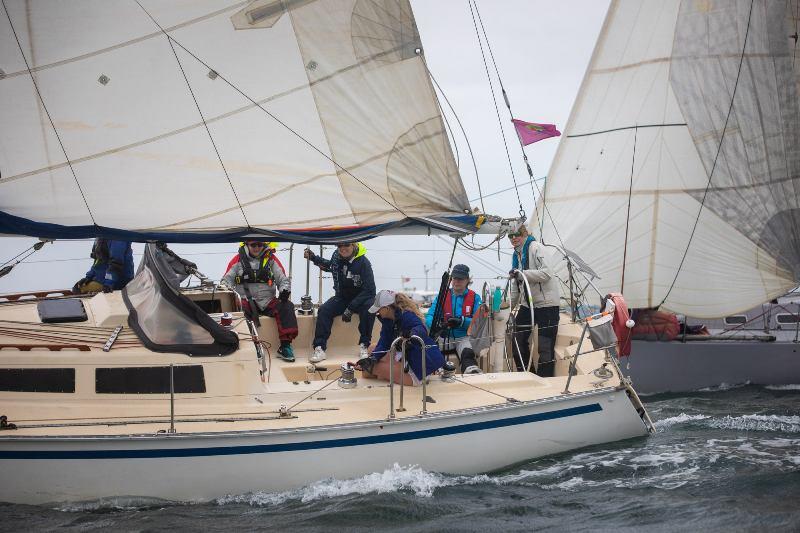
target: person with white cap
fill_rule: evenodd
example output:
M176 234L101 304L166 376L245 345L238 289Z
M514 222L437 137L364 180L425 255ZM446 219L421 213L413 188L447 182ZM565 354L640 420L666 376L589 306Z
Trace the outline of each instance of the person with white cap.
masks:
M377 293L370 312L377 314L382 326L378 342L368 357L360 359L357 364L361 370L388 381L390 364L395 364L394 375L395 381L411 385L419 385L424 377L422 371L422 350L416 341L408 341L406 349L407 368L400 368L401 351L385 357L395 339L401 336L409 338L415 335L421 338L425 344L425 372L428 376L440 369L445 363L444 357L436 344L428 335L421 312L414 301L406 295L389 290L382 290Z
M451 288L446 291L443 301L443 321L446 328L441 332L443 352L448 353L455 351L461 364L461 370L463 374L481 374L468 334L468 330L475 312L481 304L481 296L468 288L470 281L470 270L468 266L463 264L457 264L451 270L450 279ZM426 315L426 325L430 329L439 298L438 294L434 299Z

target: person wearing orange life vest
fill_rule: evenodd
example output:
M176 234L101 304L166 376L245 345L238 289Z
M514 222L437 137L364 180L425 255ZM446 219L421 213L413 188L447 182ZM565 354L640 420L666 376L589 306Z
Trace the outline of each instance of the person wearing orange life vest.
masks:
M280 358L291 363L295 359L291 342L298 335L298 326L293 304L290 300L291 285L289 280L272 255L271 249L263 241L247 240L239 249L239 261L233 265L223 277L221 282L232 288L244 298L245 313L255 312L276 318L279 339L281 344L277 351ZM250 299L257 308L251 310Z
M454 350L460 358L462 374L477 374L481 373L467 332L476 309L481 305L481 296L468 288L470 281L470 271L468 266L463 264L456 264L451 271L451 287L445 294L443 309L443 321L447 328L443 331L440 343L443 352ZM426 325L430 330L439 295L434 299L426 315Z

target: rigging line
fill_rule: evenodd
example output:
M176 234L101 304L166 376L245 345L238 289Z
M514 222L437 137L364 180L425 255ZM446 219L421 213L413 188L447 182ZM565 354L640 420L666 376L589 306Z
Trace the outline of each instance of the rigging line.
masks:
M499 72L499 68L495 59L491 45L476 2L472 0L480 27L491 59L502 94L510 115L513 119L513 114L511 107L510 100L502 82L502 78ZM520 139L520 145L524 159L528 168L529 177L533 180L533 175L523 146ZM529 181L531 185L531 191L537 218L539 220L538 207L536 203L536 195L533 184ZM518 140L520 138L517 133Z
M460 171L460 156L459 152L458 145L455 140L454 134L452 128L448 119L440 102L438 96L436 99L437 105L448 132L450 139L452 139L452 145L455 151L456 166ZM433 78L426 66L426 67L432 80ZM446 100L446 97L442 91L442 95ZM425 65L425 62L423 58L423 65ZM441 91L437 83L437 88Z
M423 65L434 84L442 95L458 124L467 145L468 152L469 152L476 178L481 206L483 213L487 213L483 201L482 189L476 162L473 151L465 130L458 115L441 87L430 70L424 57L421 56ZM455 139L453 136L453 144L455 145Z
M536 194L537 192L542 201L542 206L545 213L550 219L554 231L563 249L564 244L554 220L547 207L546 198L538 184L533 178L533 173L531 168L520 137L517 133L517 139L520 144L520 146L529 176L531 178L532 192L534 198L534 207L537 218L541 220L540 235L541 239L544 217L539 218L538 207L538 202L536 202ZM492 59L508 110L513 117L511 110L510 101L504 89L497 64L494 58L492 49L483 25L477 5L474 0L470 0L470 6L474 5L477 15L483 29L484 37L486 41L488 50ZM520 212L524 216L521 200L520 201ZM506 150L508 155L508 148L506 144ZM481 50L483 54L483 48L481 44ZM503 135L504 142L505 144L505 135ZM534 185L536 193L533 192ZM519 200L519 194L517 191L517 196ZM473 21L476 19L473 14ZM514 178L515 187L517 185ZM510 163L510 154L509 156L509 165ZM512 168L512 177L513 175L513 166ZM493 97L495 92L492 91ZM490 86L491 88L491 79ZM480 43L480 35L479 40ZM499 119L499 111L498 116Z
M624 289L625 273L627 252L629 229L632 192L632 186L634 174L635 162L635 152L637 141L638 129L634 129L634 137L632 159L629 189L627 208L624 246L621 279L620 293L624 293Z
M341 170L379 198L384 202L407 218L412 218L396 205L384 197L367 184L341 165L311 142L275 115L270 112L259 103L247 94L217 70L213 68L184 46L170 35L141 4L139 0L135 0L138 5L159 29L173 42L199 63L210 70L212 70L217 74L217 78L223 81L230 87L276 122L301 141L324 158L329 161L337 168Z
M662 124L652 124L642 125L624 126L611 129L579 134L566 135L567 138L576 138L597 135L625 130L645 128L664 127L676 127L687 126L687 123L666 123Z
M94 226L99 227L90 208L87 200L76 174L58 131L55 126L53 119L45 103L37 82L29 64L7 8L5 0L2 0L4 10L8 20L27 70L29 74L40 103L46 114L66 160L78 189Z
M201 120L227 180L247 226L249 231L252 229L231 179L217 146L215 142L195 94L188 79L184 68L179 58L176 50L169 36L165 33L167 39L187 86L187 88L193 100Z
M519 205L521 215L524 216L525 212L522 203L510 154L497 101L489 70L488 64L480 34L476 20L475 10L477 10L476 4L473 10L474 1L470 0L469 4L472 18L484 65L485 70L489 84L499 126L504 145L511 174Z
M514 189L514 186L499 190L489 194L483 195L483 199L487 198L510 191ZM525 185L530 183L533 181L542 181L546 179L546 176L544 176L539 178L535 178L526 182L521 183L520 185ZM479 198L470 199L470 202L478 201Z
M33 249L36 245L37 244L35 244L21 252L15 256L4 262L4 263L0 264L0 267L4 266L10 263L27 252ZM24 261L24 258L21 260L20 261Z
M728 123L733 111L734 103L744 59L751 23L754 0L751 0L746 29L739 65L732 93L730 104L722 130L718 147L709 175L707 183L694 224L681 260L675 275L669 288L658 307L662 306L666 301L674 287L684 264L701 216L706 198L713 178L714 173L724 141Z

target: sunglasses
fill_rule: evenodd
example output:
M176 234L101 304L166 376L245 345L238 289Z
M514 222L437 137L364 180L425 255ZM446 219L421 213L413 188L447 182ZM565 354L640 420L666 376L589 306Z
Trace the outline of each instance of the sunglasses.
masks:
M262 248L266 245L264 243L258 242L254 242L252 243L248 243L249 248L250 247Z
M517 237L521 237L523 235L520 233L509 233L508 236L509 239L512 239Z

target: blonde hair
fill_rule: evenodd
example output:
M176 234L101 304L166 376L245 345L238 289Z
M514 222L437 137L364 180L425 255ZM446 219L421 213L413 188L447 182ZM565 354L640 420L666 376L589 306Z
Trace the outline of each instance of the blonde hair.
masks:
M409 311L417 315L420 319L424 321L424 316L415 301L407 295L403 293L398 292L395 296L395 307L402 311Z

